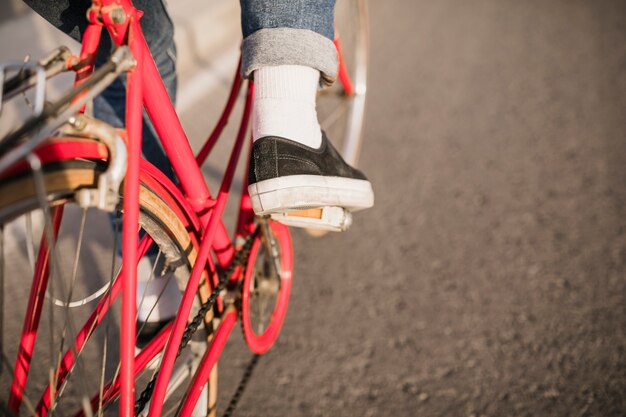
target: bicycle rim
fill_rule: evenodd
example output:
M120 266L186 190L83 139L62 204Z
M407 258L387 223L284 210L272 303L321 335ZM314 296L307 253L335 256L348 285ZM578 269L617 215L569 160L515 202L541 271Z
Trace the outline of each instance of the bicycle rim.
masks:
M291 289L293 265L292 244L288 228L284 225L276 222L271 222L268 229L274 236L277 253L277 263L272 257L261 236L257 237L253 243L245 270L242 286L241 317L244 337L251 351L257 354L263 354L269 350L277 338L283 323L286 314Z
M362 128L364 119L367 84L368 52L368 35L369 37L367 0L337 0L335 7L335 44L337 48L339 60L338 80L330 87L318 91L317 106L318 118L322 127L326 132L337 148L342 150L342 155L347 162L354 166L357 164L360 153L362 137Z
M119 370L120 297L113 301L120 264L119 247L120 227L112 227L109 214L93 209L83 209L75 204L73 198L75 190L85 187L95 187L101 169L100 162L79 159L52 163L44 167L42 176L47 204L45 209L40 208L34 176L18 173L0 180L0 268L0 284L3 307L2 315L0 401L3 408L20 415L117 415L116 380ZM162 190L153 189L142 183L140 193L140 233L154 240L154 248L149 253L151 267L138 271L148 276L137 278L149 284L159 280L170 280L176 290L182 291L197 252L197 243L187 228L189 223ZM189 355L182 355L174 372L163 415L173 414L182 398L187 378L206 346L206 335L191 346ZM159 349L167 341L167 331L161 331L138 357L140 369L136 372L136 387L139 392L158 369ZM160 293L138 292L138 309L146 310L149 322L162 308L165 295L173 286L166 283ZM50 274L34 281L33 274L42 258L38 252L47 246L54 248L49 253ZM64 213L56 237L43 232L54 227L61 209ZM33 308L25 302L30 299L41 307ZM202 405L206 416L206 400Z

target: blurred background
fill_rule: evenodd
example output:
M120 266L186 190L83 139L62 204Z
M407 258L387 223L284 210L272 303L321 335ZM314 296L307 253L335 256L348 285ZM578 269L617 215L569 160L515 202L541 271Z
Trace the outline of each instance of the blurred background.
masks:
M356 215L350 232L313 238L295 229L296 267L290 309L278 344L261 360L235 415L243 416L617 416L626 415L626 49L626 3L622 0L525 0L392 0L370 2L371 40L368 103L361 166L375 186L376 207ZM193 145L198 146L216 117L238 57L238 5L236 0L183 0L169 2L176 25L181 82L178 108ZM27 53L36 58L68 39L27 10L18 0L0 0L0 60L22 60ZM241 337L235 333L220 364L222 405L231 396L249 358ZM205 167L209 182L218 177L216 167Z

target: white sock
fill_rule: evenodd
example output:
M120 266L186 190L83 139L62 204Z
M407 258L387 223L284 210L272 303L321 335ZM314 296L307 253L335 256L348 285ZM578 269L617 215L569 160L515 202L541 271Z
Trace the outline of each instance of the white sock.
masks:
M313 148L319 148L321 144L321 129L317 118L316 107L316 95L320 75L319 71L311 67L294 65L280 65L282 66L264 67L254 71L254 79L255 87L253 109L252 135L254 140L267 136L277 136L292 140Z

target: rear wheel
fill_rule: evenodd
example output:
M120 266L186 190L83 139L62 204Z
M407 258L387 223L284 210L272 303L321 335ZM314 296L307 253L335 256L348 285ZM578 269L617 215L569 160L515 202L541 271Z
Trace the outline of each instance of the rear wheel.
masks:
M95 188L103 168L101 160L73 159L44 165L41 174L43 190L35 186L34 176L25 170L0 179L0 294L1 350L0 407L10 414L37 415L96 415L117 413L117 391L115 383L119 370L120 304L118 276L121 260L119 253L120 229L120 214L113 215L94 209L81 208L74 201L75 192L82 188ZM166 288L183 291L199 247L190 223L170 195L156 183L142 183L140 189L140 232L154 242L146 257L149 267L138 272L138 279L146 283L146 289L159 279L163 291L155 294L138 291L138 308L148 312L148 320L161 309ZM208 333L200 338L179 358L168 393L163 415L173 414L182 398L188 375L205 349ZM167 327L153 339L137 357L136 389L139 394L158 368L159 353L169 334ZM50 273L34 274L47 256ZM211 407L205 399L200 406L205 411ZM42 198L46 205L41 209Z

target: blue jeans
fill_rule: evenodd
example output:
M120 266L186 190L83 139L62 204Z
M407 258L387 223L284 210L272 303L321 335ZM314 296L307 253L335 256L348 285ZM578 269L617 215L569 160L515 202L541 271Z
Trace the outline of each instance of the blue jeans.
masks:
M254 70L264 66L287 65L304 65L319 69L323 82L330 83L336 78L337 66L337 53L332 41L334 34L334 0L240 0L242 33L244 37L243 49L242 74L249 78ZM147 42L157 67L172 101L175 102L177 85L176 70L176 49L174 43L174 28L163 0L134 0L133 4L145 13L140 22ZM84 15L91 2L87 0L23 0L32 8L55 26L80 42L87 23ZM94 116L116 127L124 126L125 104L125 79L119 78L94 100ZM176 181L175 175L159 141L152 123L144 112L142 147L144 157L168 176L171 180ZM108 57L112 47L109 36L103 35L96 64L101 65Z
M176 63L176 48L174 42L174 27L162 0L134 0L133 5L144 12L144 16L139 20L147 42L172 103L175 103L177 88ZM94 116L116 127L124 127L126 103L125 99L126 87L125 77L119 77L102 93L93 100ZM152 123L144 110L142 133L142 151L145 158L159 169L173 182L177 182L172 168L159 140ZM96 61L96 67L106 62L112 49L111 37L104 35L101 40Z
M241 25L244 38L243 48L242 73L249 78L254 70L264 66L289 65L303 65L318 69L324 82L331 83L336 77L338 65L336 50L333 43L334 33L334 10L335 0L240 0L241 8Z

